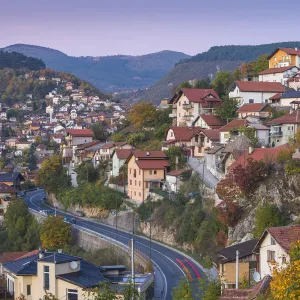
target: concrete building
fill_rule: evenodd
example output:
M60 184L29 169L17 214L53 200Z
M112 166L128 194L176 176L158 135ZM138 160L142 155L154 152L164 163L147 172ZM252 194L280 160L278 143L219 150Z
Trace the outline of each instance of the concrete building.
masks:
M119 171L120 169L124 164L131 153L133 151L130 149L115 149L112 155L112 174L113 176L117 176L119 175Z
M288 66L284 67L270 68L259 73L259 81L266 82L278 82L282 84L282 85L286 85L287 80L292 77L299 72L299 68L295 66Z

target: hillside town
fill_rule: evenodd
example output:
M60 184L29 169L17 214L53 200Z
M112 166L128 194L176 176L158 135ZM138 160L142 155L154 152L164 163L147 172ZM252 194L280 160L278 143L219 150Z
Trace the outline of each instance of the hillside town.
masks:
M150 239L150 259L144 246L135 254L133 237L131 246L126 245L131 256L131 272L125 265L108 262L100 267L75 254L70 254L55 246L34 249L23 247L0 253L0 281L5 284L5 295L17 299L43 299L45 292L61 299L84 299L86 291L95 292L94 288L105 281L117 286L116 293L125 298L126 283L132 278L140 298L131 299L166 299L154 297L162 290L153 286L159 269L151 259L152 239L180 248L187 253L198 253L199 262L182 255L173 262L187 278L197 278L211 274L219 285L219 297L209 299L266 299L275 284L280 281L280 271L294 267L295 251L299 251L300 217L297 180L286 178L300 172L300 51L296 48L277 48L267 57L268 67L256 76L242 77L235 81L221 98L214 88L178 87L170 99L164 99L157 106L143 102L130 105L113 98L87 94L74 83L58 78L39 77L39 81L51 80L58 86L48 93L39 109L33 109L32 95L26 95L26 101L16 101L11 104L0 102L1 133L0 154L0 223L5 228L10 213L9 208L16 198L23 199L33 215L44 224L59 211L65 224L78 231L85 222L103 222L117 232L108 237L120 244L124 230L135 232L135 226ZM195 228L211 218L215 222L214 248L202 249L197 245L211 240L198 234L187 240L190 223L184 234L175 231L173 222L185 209L167 218L166 214L173 207L187 207L198 202L201 209L202 219ZM277 201L279 209L285 210L285 221L267 224L258 230L256 211L263 208L255 202L257 198L273 205ZM226 101L234 104L233 117L220 115L220 109ZM280 197L281 191L276 189L276 185L284 190L295 180L285 203ZM137 108L150 107L143 117ZM139 262L140 269L135 271L134 254ZM210 261L210 266L198 267L205 259ZM93 226L84 228L90 235ZM212 211L219 215L215 220ZM125 242L131 244L131 239L127 238ZM174 235L174 240L165 236ZM160 237L160 231L167 234ZM146 271L150 261L151 269Z

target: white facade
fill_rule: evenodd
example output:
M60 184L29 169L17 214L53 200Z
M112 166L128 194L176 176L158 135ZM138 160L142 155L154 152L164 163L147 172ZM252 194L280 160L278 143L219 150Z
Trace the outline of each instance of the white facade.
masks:
M297 129L297 124L282 124L280 125L271 125L270 128L270 144L275 147L288 143L290 139L294 137L296 133Z
M169 191L170 192L172 192L177 193L179 190L181 181L180 180L179 176L170 175L166 174L166 184Z
M259 75L259 81L268 82L278 82L285 86L286 80L294 76L299 70L299 68L297 67L292 67L292 68L283 72L279 73L275 73L269 74Z
M119 170L124 164L126 160L127 159L119 159L117 156L116 152L114 152L114 154L112 158L112 175L114 176L118 176L119 174Z
M239 87L237 85L234 90L229 93L229 98L237 98L235 99L239 100L239 105L242 106L243 104L256 103L266 103L270 102L267 100L278 93L272 92L244 92L240 91Z

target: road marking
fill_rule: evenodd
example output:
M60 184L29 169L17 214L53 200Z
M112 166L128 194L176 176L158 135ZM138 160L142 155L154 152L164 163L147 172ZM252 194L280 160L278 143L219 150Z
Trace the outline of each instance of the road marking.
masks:
M176 258L176 261L180 264L184 271L185 268L187 271L186 272L188 277L190 281L192 281L192 277L190 273L184 264L183 263L179 258Z
M202 278L201 277L199 273L195 267L189 260L185 258L185 261L188 263L195 273L198 279Z
M29 200L32 205L38 208L39 211L40 209L40 208L37 204L33 203L32 199L33 201L33 197L34 198L37 196L41 195L39 193L34 195L29 199Z

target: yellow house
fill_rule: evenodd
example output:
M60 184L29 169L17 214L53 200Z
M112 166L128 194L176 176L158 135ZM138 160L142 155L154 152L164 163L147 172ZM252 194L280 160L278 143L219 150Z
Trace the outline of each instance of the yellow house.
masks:
M278 48L271 54L270 54L268 58L269 62L269 68L276 68L290 66L295 66L300 67L300 51L296 48Z
M144 201L148 196L150 192L150 189L161 188L162 183L165 179L166 168L169 166L165 153L162 151L145 151L135 150L131 154L126 161L126 163L128 166L128 194L129 198L134 200L140 203Z
M116 287L117 293L121 296L122 285L128 281L128 274L125 273L126 266L117 266L99 267L80 258L66 254L61 251L55 252L49 252L39 251L39 253L23 257L3 264L3 268L6 274L7 286L7 291L16 298L22 295L28 300L34 300L43 299L46 294L51 294L59 299L72 300L86 300L94 298L92 292L101 282L110 282ZM144 293L151 285L153 281L153 275L147 274L145 275L137 274L138 279L136 285L140 293Z

